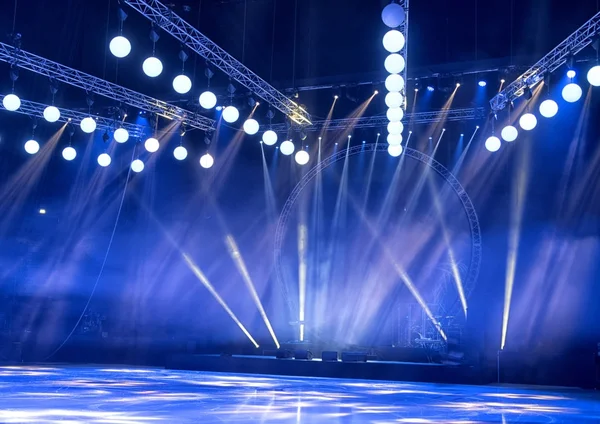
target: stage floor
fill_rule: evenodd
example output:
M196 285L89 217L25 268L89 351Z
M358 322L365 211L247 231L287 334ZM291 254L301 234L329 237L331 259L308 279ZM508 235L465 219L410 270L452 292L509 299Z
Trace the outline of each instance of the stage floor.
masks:
M451 385L332 379L263 376L239 374L225 374L144 368L96 367L0 367L0 423L248 423L252 422L279 423L484 423L577 423L600 422L600 393L565 389Z

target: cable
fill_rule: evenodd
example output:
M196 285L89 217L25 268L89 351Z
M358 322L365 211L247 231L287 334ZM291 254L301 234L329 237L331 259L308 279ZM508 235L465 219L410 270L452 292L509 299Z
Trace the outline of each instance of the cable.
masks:
M14 3L13 21L13 32L12 36L14 37L15 36L16 26L17 7L18 0L15 0Z
M42 360L46 361L55 355L69 340L76 330L84 316L91 302L103 273L114 239L118 225L124 202L131 173L131 167L129 167L127 175L116 218L112 231L104 258L97 277L89 297L83 310L77 321L70 332L62 343L49 355ZM132 160L133 162L137 148L137 143L133 150Z

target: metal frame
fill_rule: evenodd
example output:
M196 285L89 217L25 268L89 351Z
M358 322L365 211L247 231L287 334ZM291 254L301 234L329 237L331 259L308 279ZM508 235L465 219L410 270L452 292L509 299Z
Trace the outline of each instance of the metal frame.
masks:
M405 67L402 73L403 78L405 83L404 91L403 95L405 100L404 105L404 109L407 110L407 106L408 74L408 61L409 27L409 0L401 0L397 3L404 9L405 13L405 22L397 29L405 36L405 45L404 49L399 53L403 55L405 62ZM408 121L407 116L404 120Z
M88 92L106 97L114 101L124 103L130 106L144 110L172 120L181 120L191 127L203 130L211 130L215 128L215 121L196 113L177 107L165 102L128 89L102 79L71 68L17 48L0 41L0 60L51 78L56 80L82 89Z
M108 131L114 131L117 127L121 127L127 130L130 138L143 138L146 127L138 125L98 116L94 117L96 121L97 129ZM21 99L21 105L19 109L13 112L36 117L43 118L43 111L48 105ZM58 108L60 112L60 117L58 122L67 123L67 122L78 123L83 119L89 116L89 114L64 108ZM5 96L0 94L0 103Z
M569 57L575 55L593 42L596 37L600 34L600 11L555 48L519 77L490 100L490 105L493 112L501 111L508 104L524 94L527 87L531 88L543 80L544 76L554 71L565 63Z
M157 0L124 0L124 2L147 18L156 25L172 35L176 39L207 60L226 74L283 113L294 122L300 125L306 125L311 123L311 118L307 111L261 78L199 31L167 7Z
M449 122L456 121L463 121L481 119L485 117L486 113L484 108L463 108L438 111L411 113L407 113L404 120L410 125L427 124L445 120ZM348 118L332 120L323 120L315 121L310 125L302 128L306 131L317 131L324 129L331 131L346 130L351 129L386 127L389 122L386 116L381 116L354 118ZM272 130L280 133L287 132L288 128L288 123L285 123L272 125Z
M387 155L387 143L370 143L341 150L325 159L309 170L305 176L298 182L285 203L280 216L275 233L274 256L276 279L281 288L290 313L291 321L298 316L298 306L294 299L289 295L288 286L284 280L282 269L282 248L287 229L288 221L293 208L302 191L319 173L334 163L354 155L370 152L383 152ZM482 242L480 225L475 208L469 196L458 180L448 169L431 157L421 152L411 148L405 148L402 154L428 166L439 174L450 186L458 197L462 204L469 221L471 236L471 259L463 284L465 295L468 299L476 284L480 270L482 254ZM454 302L458 304L450 313L461 312L460 302Z

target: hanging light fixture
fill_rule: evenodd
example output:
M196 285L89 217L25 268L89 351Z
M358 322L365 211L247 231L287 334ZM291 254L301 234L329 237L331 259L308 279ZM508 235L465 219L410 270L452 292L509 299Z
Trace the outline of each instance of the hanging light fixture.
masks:
M214 159L209 153L205 153L200 159L200 164L203 168L208 169L212 167L214 163Z
M55 95L58 90L56 83L52 80L50 85L50 89L52 96L52 101L51 105L46 107L43 112L44 119L48 122L53 123L59 120L61 115L60 110L54 106L55 99Z
M40 147L39 143L35 140L35 131L37 127L37 122L35 119L32 128L32 135L31 139L27 141L24 145L24 149L28 154L33 155L39 152L40 148Z
M15 83L18 79L19 75L18 67L14 64L12 64L9 72L10 78L12 82L12 92L3 98L3 105L6 110L11 111L15 111L19 109L21 105L20 98L14 93L15 89Z
M185 74L185 63L189 56L185 51L186 50L181 49L179 53L179 57L182 62L182 73L174 78L173 83L173 87L176 92L180 94L186 94L191 90L192 86L192 82L190 78Z
M105 152L105 153L100 154L97 159L98 164L102 167L107 167L111 164L112 160L109 154Z
M159 76L163 70L163 66L161 61L155 56L156 52L155 51L156 43L160 37L154 24L153 24L149 35L152 42L153 43L152 56L151 56L144 60L142 67L145 74L148 76L153 78Z
M188 153L187 149L183 146L183 139L185 134L185 130L181 131L181 136L179 145L174 149L173 154L175 158L176 159L180 161L181 161L187 158Z
M205 109L211 109L215 107L217 102L217 98L215 94L210 90L210 81L214 74L210 68L206 68L205 73L205 77L206 75L208 81L207 86L207 90L202 93L199 98L199 102L201 106Z
M128 15L125 12L120 6L118 9L119 30L119 34L112 39L109 44L109 48L111 52L115 57L119 58L123 58L127 56L131 51L131 44L127 38L122 35L123 31L123 24Z

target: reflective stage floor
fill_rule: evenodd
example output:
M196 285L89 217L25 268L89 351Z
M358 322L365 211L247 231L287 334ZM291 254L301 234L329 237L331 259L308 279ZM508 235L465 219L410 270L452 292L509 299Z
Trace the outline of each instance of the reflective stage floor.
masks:
M287 423L486 423L583 423L600 422L600 394L581 390L479 386L442 385L434 384L286 377L177 371L148 368L81 367L0 367L0 422L5 423Z

